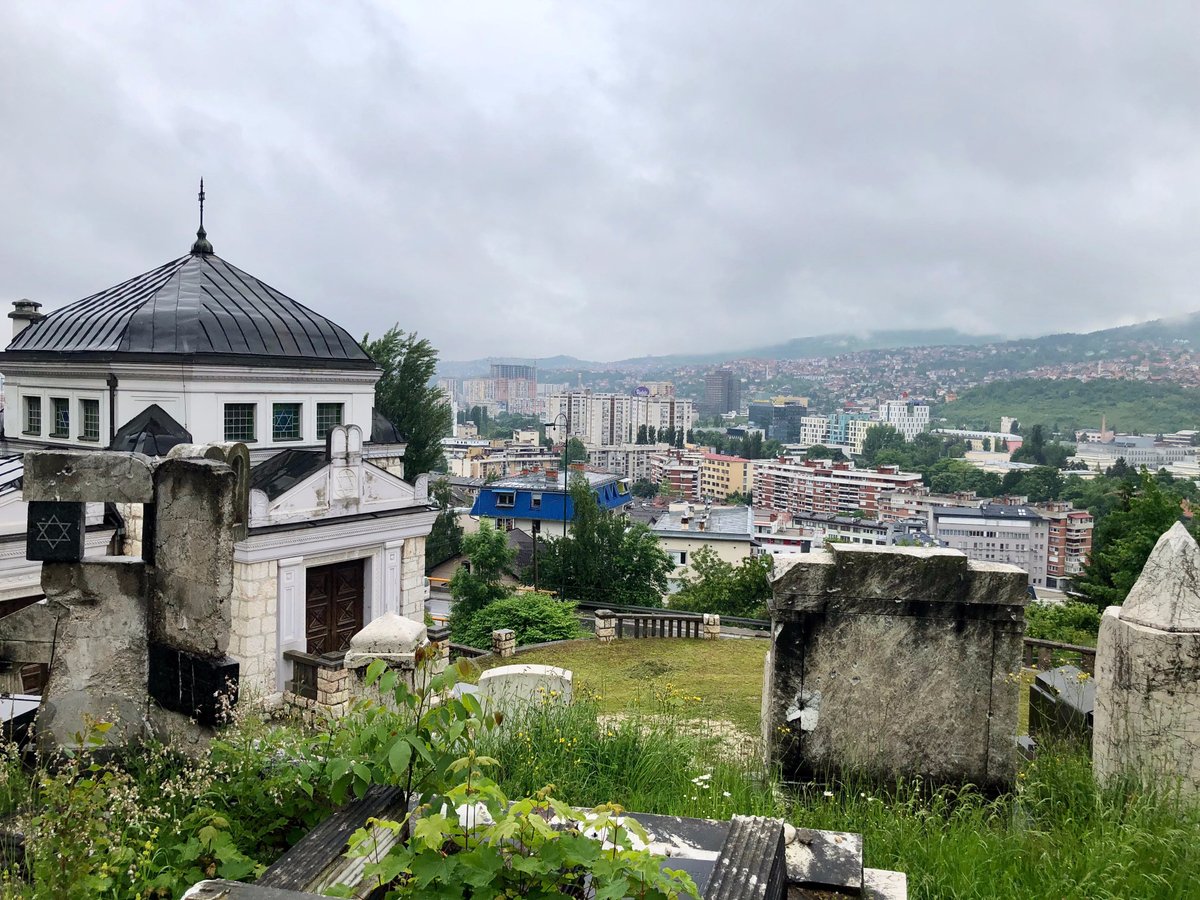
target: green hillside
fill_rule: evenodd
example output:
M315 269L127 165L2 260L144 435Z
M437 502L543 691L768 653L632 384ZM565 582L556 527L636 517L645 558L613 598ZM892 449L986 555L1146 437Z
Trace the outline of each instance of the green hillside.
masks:
M1063 432L1086 427L1099 427L1102 416L1106 416L1109 427L1122 432L1150 434L1200 428L1200 390L1184 388L1171 384L1116 380L1096 380L1085 382L1074 379L1058 380L1018 379L993 383L968 390L955 401L941 406L934 414L945 419L947 427L998 428L1001 416L1013 416L1026 427L1040 422Z

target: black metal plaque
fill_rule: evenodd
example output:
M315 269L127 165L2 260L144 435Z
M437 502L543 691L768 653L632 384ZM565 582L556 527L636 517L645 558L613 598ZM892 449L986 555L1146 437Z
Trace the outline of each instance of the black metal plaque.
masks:
M28 506L27 529L27 559L36 561L75 562L81 561L84 556L85 516L85 503L63 502L29 501Z

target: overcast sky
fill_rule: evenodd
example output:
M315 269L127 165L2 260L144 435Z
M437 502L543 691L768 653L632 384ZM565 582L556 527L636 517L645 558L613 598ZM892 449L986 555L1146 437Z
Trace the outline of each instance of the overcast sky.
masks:
M590 359L749 347L820 332L937 326L1012 334L1084 330L1200 309L1200 2L995 2L668 2L209 2L72 3L8 0L0 36L0 302L28 297L56 307L184 254L194 238L197 178L207 180L206 224L217 254L347 327L356 337L398 323L431 339L445 358L571 354Z

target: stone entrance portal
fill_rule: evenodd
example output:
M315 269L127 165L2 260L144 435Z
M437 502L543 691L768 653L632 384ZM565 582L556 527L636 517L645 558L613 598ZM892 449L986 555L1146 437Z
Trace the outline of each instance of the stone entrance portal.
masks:
M351 637L364 627L364 559L308 568L306 572L306 652L316 655L349 649Z

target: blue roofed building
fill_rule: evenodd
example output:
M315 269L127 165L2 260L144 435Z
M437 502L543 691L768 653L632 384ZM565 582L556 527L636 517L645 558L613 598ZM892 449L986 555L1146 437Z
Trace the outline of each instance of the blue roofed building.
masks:
M574 515L574 504L563 476L558 470L548 470L501 479L482 486L471 510L471 517L487 517L495 519L498 526L507 529L519 528L529 534L542 533L548 537L560 534L564 524L569 528ZM632 499L628 480L612 474L572 470L569 475L584 477L592 489L602 510L612 512L628 506Z

